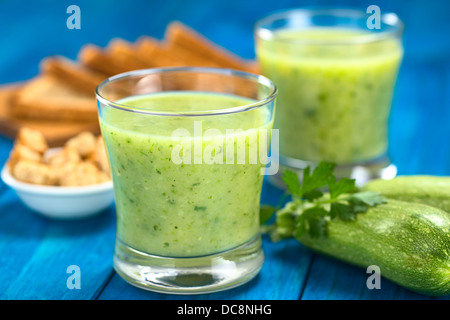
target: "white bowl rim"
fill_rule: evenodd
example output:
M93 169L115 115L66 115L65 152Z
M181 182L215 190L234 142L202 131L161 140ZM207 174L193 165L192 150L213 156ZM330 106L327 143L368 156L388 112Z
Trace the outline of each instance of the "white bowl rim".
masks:
M4 166L1 172L1 178L6 184L12 188L17 191L30 193L35 194L51 195L72 196L70 195L76 196L88 194L99 193L107 191L113 189L113 185L112 181L109 181L101 183L83 186L54 186L40 185L23 182L18 180L13 177L9 171L8 161Z

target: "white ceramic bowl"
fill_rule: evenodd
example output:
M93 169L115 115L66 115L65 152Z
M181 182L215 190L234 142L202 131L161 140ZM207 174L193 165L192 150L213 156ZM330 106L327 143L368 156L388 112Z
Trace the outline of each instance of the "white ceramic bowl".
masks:
M1 172L1 176L3 181L16 192L18 196L28 208L50 218L65 219L83 218L94 215L101 212L114 202L114 198L113 186L112 181L99 184L84 186L71 187L49 186L31 184L19 181L11 175L7 164L6 163Z

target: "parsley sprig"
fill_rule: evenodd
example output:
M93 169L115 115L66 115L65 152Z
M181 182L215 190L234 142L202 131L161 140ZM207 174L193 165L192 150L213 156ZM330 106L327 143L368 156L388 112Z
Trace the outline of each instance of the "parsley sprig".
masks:
M288 202L282 207L278 208L265 205L261 207L261 223L265 224L275 213L276 219L272 225L264 225L263 230L271 235L273 240L289 237L299 238L307 234L313 237L322 237L327 235L327 225L330 220L350 221L356 219L357 214L366 212L369 208L386 202L385 198L378 193L368 191L362 192L355 186L355 179L343 178L337 180L333 172L336 164L321 161L312 172L309 166L303 170L302 182L300 182L298 175L292 171L286 170L282 179L286 185L292 200Z

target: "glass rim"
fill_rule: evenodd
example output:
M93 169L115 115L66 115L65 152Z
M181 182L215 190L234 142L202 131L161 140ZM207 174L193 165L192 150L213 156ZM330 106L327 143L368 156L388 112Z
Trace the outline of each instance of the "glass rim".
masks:
M254 31L255 37L264 40L268 40L287 43L318 45L332 45L361 44L375 42L388 38L392 36L399 37L403 34L404 24L397 14L392 12L383 13L380 15L382 24L393 27L393 30L387 30L374 32L370 32L355 39L349 39L332 41L316 39L295 39L277 38L273 35L276 31L263 26L278 20L288 20L293 19L291 15L299 14L308 17L316 15L330 15L338 17L356 19L367 18L367 13L362 10L353 8L333 7L306 7L276 11L256 21Z
M278 90L275 84L268 78L261 75L232 69L209 67L163 67L159 68L152 68L135 70L122 73L112 76L104 80L96 87L95 92L98 102L109 107L112 107L123 111L139 113L148 115L161 116L186 117L210 116L237 113L253 110L263 106L269 103L275 99ZM143 76L155 74L172 73L176 72L190 72L205 73L228 76L235 76L246 79L252 80L269 88L269 94L263 98L251 103L230 108L209 110L178 112L173 112L155 111L115 102L104 97L101 93L102 89L109 84L115 81L137 76ZM217 93L212 91L199 91L197 92L206 92ZM169 92L178 92L174 90Z

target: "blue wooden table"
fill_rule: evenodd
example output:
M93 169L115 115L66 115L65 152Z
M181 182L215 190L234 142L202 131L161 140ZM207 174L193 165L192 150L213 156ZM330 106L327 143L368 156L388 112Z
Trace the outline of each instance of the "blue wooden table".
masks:
M450 18L450 4L447 0L424 1L300 1L279 0L275 1L248 0L206 1L197 0L133 1L34 1L1 0L0 8L0 84L29 79L38 73L38 65L42 58L57 53L74 59L83 43L94 43L104 47L111 38L118 37L133 41L144 34L162 38L166 25L173 20L179 20L191 26L219 44L246 58L254 58L253 27L256 20L272 11L304 5L325 5L356 6L363 9L375 3L384 11L396 11L406 24L405 37L405 57L400 73L390 121L390 157L398 167L400 174L423 174L450 175ZM380 290L370 290L366 287L367 271L313 253L293 240L276 243L264 238L265 263L259 275L250 283L228 291L208 295L190 296L164 295L141 290L129 285L113 271L112 260L115 231L115 211L113 206L94 218L77 221L53 221L39 216L23 206L14 192L0 181L0 299L278 299L294 300L323 299L431 299L425 296L413 293L383 279ZM66 28L67 6L76 3L81 9L81 30L70 30ZM78 265L81 272L81 289L67 289L67 268L72 265ZM261 202L275 204L282 192L265 181ZM0 136L0 164L5 162L12 147L12 140Z

